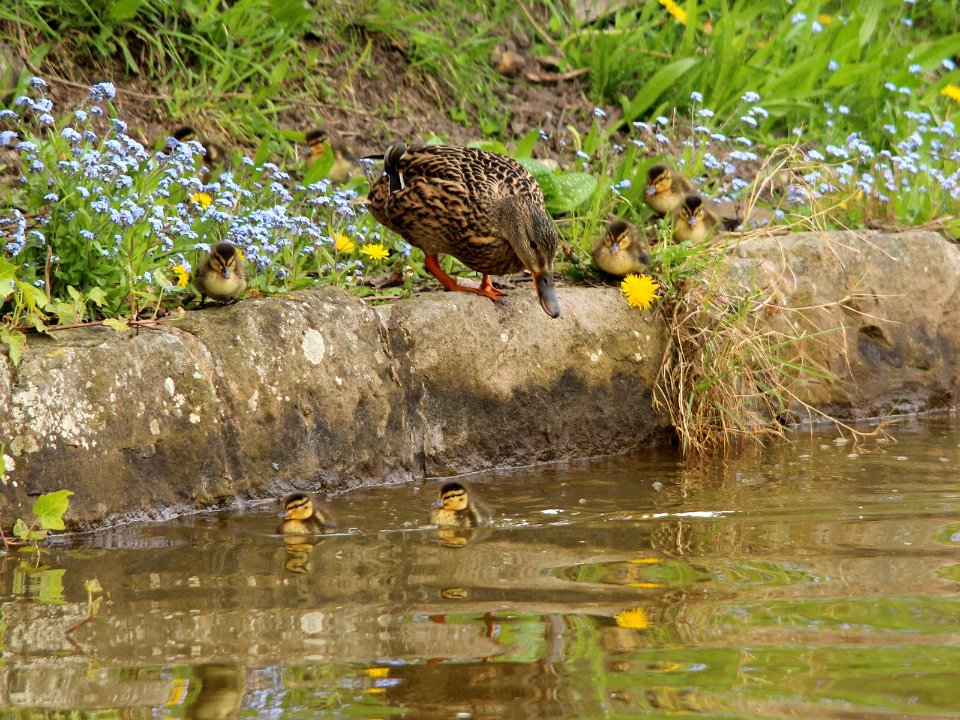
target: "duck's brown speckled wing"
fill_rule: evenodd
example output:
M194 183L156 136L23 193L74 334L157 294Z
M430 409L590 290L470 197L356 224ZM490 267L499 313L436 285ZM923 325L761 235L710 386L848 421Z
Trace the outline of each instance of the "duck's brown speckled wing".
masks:
M500 274L518 271L523 266L505 235L490 216L490 208L498 200L511 195L524 195L542 207L544 194L535 180L518 162L505 156L473 148L442 146L414 145L407 148L401 157L392 159L389 170L373 186L368 195L368 207L377 219L429 255L451 254L473 269L484 273ZM391 192L391 175L394 188Z

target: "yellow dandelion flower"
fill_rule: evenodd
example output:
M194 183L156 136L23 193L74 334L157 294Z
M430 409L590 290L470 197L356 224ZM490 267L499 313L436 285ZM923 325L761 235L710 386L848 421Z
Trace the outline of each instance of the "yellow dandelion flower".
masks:
M679 7L675 1L676 0L659 0L660 4L679 22L685 26L687 23L687 13L685 9Z
M335 248L339 252L348 254L354 252L355 248L355 243L348 237L342 234L339 234L334 237Z
M621 627L631 629L645 629L649 627L650 623L643 608L639 607L633 609L624 611L615 616L616 624Z
M196 204L200 205L202 209L207 209L212 203L212 197L208 193L202 192L197 192L190 196L189 201Z
M653 589L658 588L663 586L659 583L647 582L633 582L626 584L630 587L644 589Z
M951 99L955 102L960 103L960 86L951 83L947 85L942 89L940 94L944 95Z
M180 287L184 287L188 284L190 275L189 272L184 265L178 264L173 268L173 272L176 277L176 285Z
M649 308L659 295L659 285L654 279L646 275L629 274L621 281L621 291L630 306L645 309Z
M362 246L360 253L370 258L376 260L382 260L388 257L388 250L381 244L369 244Z
M825 14L819 14L817 19L820 24L825 26L831 24L832 20L832 16Z

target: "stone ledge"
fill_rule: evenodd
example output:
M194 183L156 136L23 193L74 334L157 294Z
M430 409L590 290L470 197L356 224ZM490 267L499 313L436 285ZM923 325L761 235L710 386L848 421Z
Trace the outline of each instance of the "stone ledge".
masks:
M651 392L667 333L660 316L628 308L615 288L564 287L559 290L564 315L553 321L540 310L531 290L515 290L498 306L469 294L429 293L373 309L339 288L318 289L195 312L163 329L120 333L99 327L34 337L19 368L0 360L0 436L17 464L0 498L0 520L7 528L14 518L29 515L33 495L67 487L75 492L68 517L72 529L88 529L124 519L161 518L180 512L264 498L294 488L329 491L443 475L616 453L636 449L670 432L651 407ZM921 411L954 404L960 348L959 249L935 234L917 232L898 235L805 233L744 243L730 252L730 281L768 289L789 307L816 309L771 317L772 325L828 329L808 350L841 380L805 380L796 391L806 402L842 417L876 416L891 409Z

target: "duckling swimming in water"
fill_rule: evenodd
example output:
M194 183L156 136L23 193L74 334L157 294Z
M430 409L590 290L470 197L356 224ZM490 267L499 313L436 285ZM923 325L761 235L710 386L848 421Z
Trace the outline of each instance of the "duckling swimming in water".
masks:
M298 492L289 495L283 499L284 511L279 514L283 521L278 529L279 533L289 535L306 535L319 534L337 527L331 518L321 510L307 494Z
M475 498L471 499L467 488L459 482L450 482L441 487L438 498L433 504L433 509L430 516L430 522L441 527L478 527L489 523L489 517L486 509L477 503Z

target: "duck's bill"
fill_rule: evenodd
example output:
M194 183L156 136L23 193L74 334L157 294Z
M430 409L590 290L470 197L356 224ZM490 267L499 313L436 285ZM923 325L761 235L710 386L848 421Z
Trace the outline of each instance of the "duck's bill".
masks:
M535 286L542 309L553 318L559 317L561 313L560 305L556 293L553 282L552 274L548 273L532 273Z

